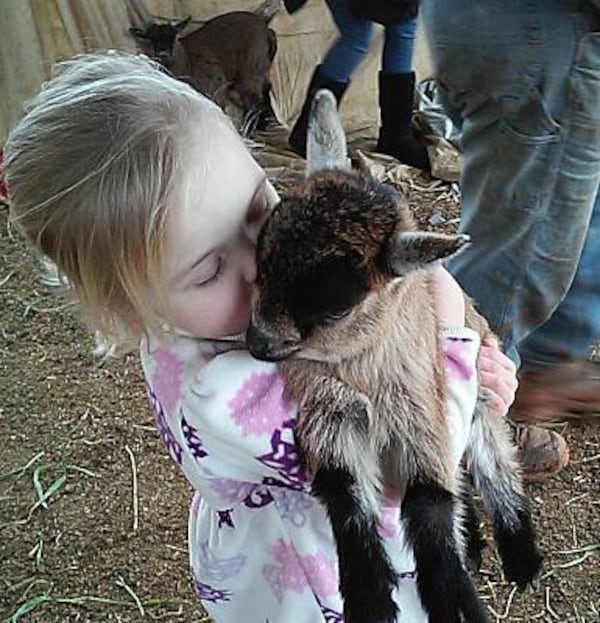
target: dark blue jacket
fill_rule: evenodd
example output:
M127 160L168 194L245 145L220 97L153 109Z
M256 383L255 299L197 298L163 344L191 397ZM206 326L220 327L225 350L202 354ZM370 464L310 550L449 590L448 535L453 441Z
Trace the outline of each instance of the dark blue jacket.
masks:
M346 0L351 11L358 17L386 25L394 23L401 23L415 17L418 11L418 0ZM293 13L298 10L305 4L307 0L284 0L285 7L289 13Z

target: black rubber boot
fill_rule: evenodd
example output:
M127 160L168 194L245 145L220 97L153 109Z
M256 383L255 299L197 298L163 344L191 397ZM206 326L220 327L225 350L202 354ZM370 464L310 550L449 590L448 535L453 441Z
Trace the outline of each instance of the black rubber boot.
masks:
M306 97L300 114L290 134L288 141L292 150L303 157L306 157L306 140L309 115L313 98L316 92L321 88L325 88L331 91L339 104L350 82L337 82L330 79L321 72L321 65L316 67L311 80Z
M412 127L412 119L415 78L414 72L403 74L391 73L380 71L379 76L379 102L381 114L381 123L377 151L393 156L403 163L420 169L426 172L430 172L430 163L426 148L417 138Z

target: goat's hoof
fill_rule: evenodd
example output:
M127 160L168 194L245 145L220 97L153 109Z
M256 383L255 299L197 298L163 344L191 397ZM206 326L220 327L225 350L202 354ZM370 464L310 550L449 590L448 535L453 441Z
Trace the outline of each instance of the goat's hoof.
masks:
M528 510L520 510L518 514L519 522L516 529L506 530L496 527L495 532L496 541L506 579L515 582L520 589L524 589L535 577L541 568L542 556L536 546L535 537Z
M504 573L508 581L515 582L521 591L533 580L540 570L542 561L542 556L535 546L535 543L530 543L521 549L505 556L502 560Z

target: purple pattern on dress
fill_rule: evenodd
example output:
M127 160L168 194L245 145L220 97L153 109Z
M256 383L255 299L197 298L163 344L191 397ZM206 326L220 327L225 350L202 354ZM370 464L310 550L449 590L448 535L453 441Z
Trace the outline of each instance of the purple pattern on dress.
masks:
M155 420L158 428L160 437L163 445L173 459L178 465L182 465L182 449L173 434L168 424L165 413L161 405L149 384L146 384L147 394L155 416Z
M198 552L198 561L204 578L211 581L220 582L239 574L246 563L247 556L240 554L230 557L219 558L211 551L207 540L200 543L200 548Z
M242 482L231 479L213 478L210 482L211 489L217 493L228 503L240 503L249 508L261 508L273 502L273 499L268 489L263 485Z
M291 490L288 488L278 487L272 489L271 492L280 513L281 518L288 521L295 527L300 528L304 526L307 519L307 515L306 511L314 505L314 499L310 494L299 491Z
M398 578L404 580L416 580L417 575L417 571L415 569L414 571L404 572L402 572L398 574Z
M243 501L245 506L252 509L261 508L273 502L273 497L267 488L259 486L254 486L247 497Z
M318 603L326 623L344 623L344 619L342 614L327 607L322 604L320 600L316 597Z
M226 590L217 589L205 583L200 582L196 579L194 579L194 589L197 596L201 601L206 601L214 603L230 601L231 592Z
M231 514L233 510L231 507L231 509L221 510L217 510L218 522L218 529L226 525L232 528L235 528Z
M181 412L181 428L186 444L190 451L193 457L197 460L209 455L203 447L202 441L197 432L197 429L190 425L186 419L182 409Z
M281 485L299 490L305 489L307 479L305 466L301 459L299 451L295 444L293 435L294 419L284 422L281 429L276 429L273 433L270 440L271 452L258 456L257 460L266 466L277 471L279 478L267 477L263 479L263 484Z

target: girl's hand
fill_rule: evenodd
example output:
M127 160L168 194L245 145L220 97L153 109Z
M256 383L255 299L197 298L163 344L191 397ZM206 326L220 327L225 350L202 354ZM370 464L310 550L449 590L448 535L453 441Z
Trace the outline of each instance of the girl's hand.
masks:
M514 400L518 384L515 364L501 350L495 337L489 336L482 341L477 364L480 386L485 390L489 397L488 403L491 408L501 416L505 416Z
M440 328L444 328L463 327L465 323L465 301L463 291L458 283L447 270L440 265L431 269L431 291L433 295L436 314Z

